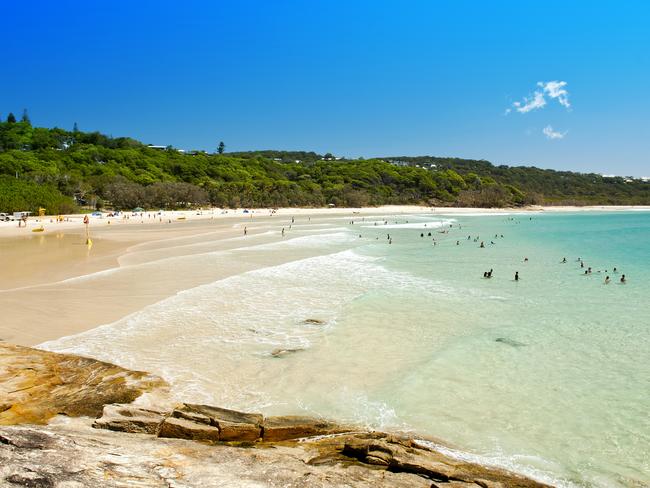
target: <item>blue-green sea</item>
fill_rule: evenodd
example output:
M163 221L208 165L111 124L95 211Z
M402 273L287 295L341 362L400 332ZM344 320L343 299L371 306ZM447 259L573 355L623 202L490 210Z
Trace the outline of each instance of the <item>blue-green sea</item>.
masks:
M189 256L209 266L224 259L246 259L265 253L291 253L310 248L312 256L251 271L180 293L113 324L44 345L52 349L79 352L162 374L174 384L180 398L267 413L309 413L383 429L410 430L450 451L453 455L510 468L559 486L633 487L650 485L650 212L511 213L455 215L439 211L425 215L298 219L284 239L234 250Z

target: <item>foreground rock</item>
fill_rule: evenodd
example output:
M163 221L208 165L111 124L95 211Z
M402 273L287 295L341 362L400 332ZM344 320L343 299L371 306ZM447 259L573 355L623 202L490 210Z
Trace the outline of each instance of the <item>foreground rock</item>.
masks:
M0 427L0 486L69 488L91 486L114 487L193 487L216 486L239 487L460 487L484 488L515 487L529 488L545 486L532 480L500 470L456 460L430 449L405 436L374 432L353 432L351 428L320 419L298 416L265 417L260 414L239 412L212 406L187 403L154 408L130 403L144 392L166 393L166 384L157 377L89 359L0 344L0 424L24 424Z
M54 415L61 414L71 416L97 416L101 414L104 405L114 403L131 403L143 393L167 386L163 380L148 373L128 370L112 364L73 355L59 354L0 342L0 425L23 423L44 424Z

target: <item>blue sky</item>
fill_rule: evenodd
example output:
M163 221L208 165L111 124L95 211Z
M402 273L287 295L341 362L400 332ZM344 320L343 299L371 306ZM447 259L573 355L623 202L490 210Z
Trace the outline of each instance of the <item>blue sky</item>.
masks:
M4 2L0 116L27 108L35 125L71 127L76 120L82 130L96 130L116 136L128 135L148 143L212 151L222 139L229 150L277 149L327 151L348 157L423 154L485 159L501 164L521 164L552 168L641 176L650 176L650 2L546 1L298 1L106 1Z

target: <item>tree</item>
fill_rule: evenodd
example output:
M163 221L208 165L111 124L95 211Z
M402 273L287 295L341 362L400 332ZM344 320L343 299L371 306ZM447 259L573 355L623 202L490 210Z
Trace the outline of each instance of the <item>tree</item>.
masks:
M74 122L73 128L73 132L75 133L79 132L78 126L77 122Z
M21 120L21 121L27 124L31 125L31 123L28 114L27 109L25 109L23 110L23 114Z
M218 146L217 150L218 154L222 154L224 153L225 145L223 141L221 141Z
M16 118L12 112L10 112L7 117L7 123L8 123L12 124L16 122Z

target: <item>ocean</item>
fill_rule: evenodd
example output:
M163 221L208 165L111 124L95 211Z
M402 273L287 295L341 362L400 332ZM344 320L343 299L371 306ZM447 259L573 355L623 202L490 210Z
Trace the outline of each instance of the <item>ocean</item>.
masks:
M333 218L325 224L298 220L284 238L271 243L207 253L195 252L178 258L204 267L270 252L301 256L300 249L311 253L278 266L264 267L183 291L109 325L41 345L49 350L73 352L160 374L173 384L178 399L270 414L310 414L380 429L413 431L452 455L514 470L559 486L636 487L650 484L650 212L623 212L448 214L439 211L428 215Z

